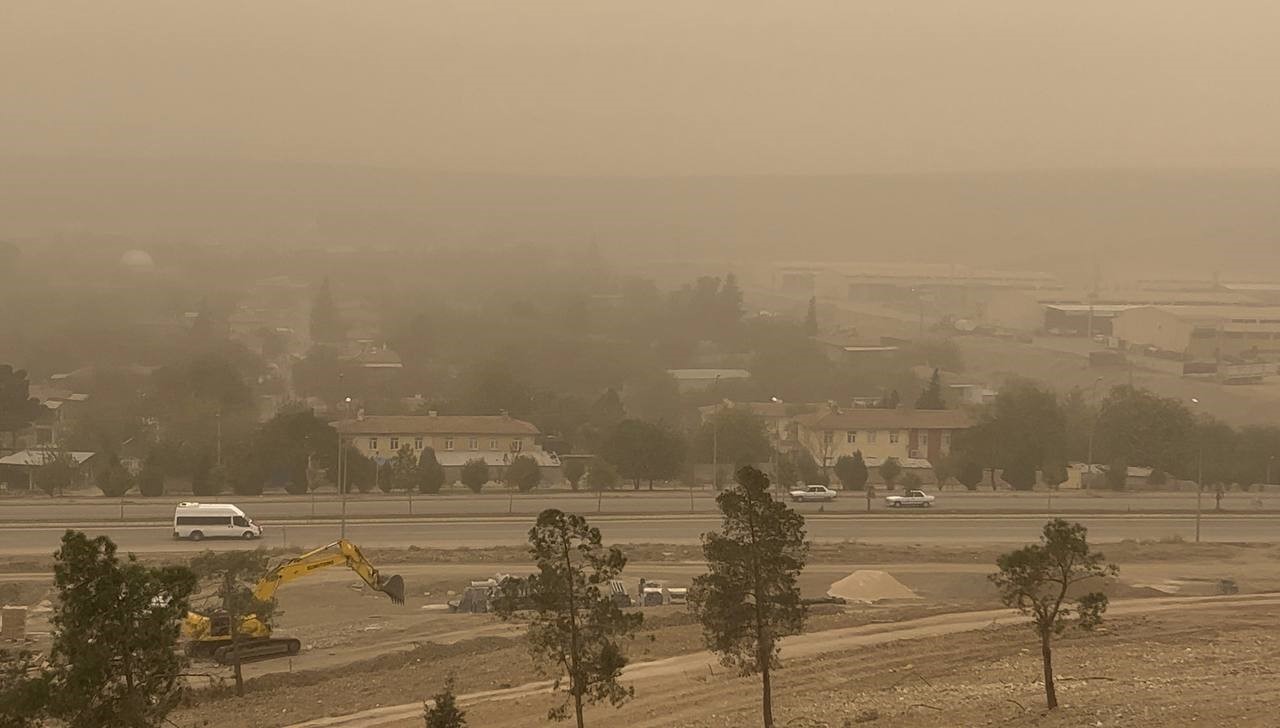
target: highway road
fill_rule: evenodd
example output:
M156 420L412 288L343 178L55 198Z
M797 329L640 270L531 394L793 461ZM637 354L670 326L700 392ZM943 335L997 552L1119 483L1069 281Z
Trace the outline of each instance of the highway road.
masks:
M412 501L412 515L462 516L533 515L548 506L581 513L628 514L714 514L717 508L709 491L697 491L691 500L688 491L619 491L600 498L588 493L551 492L510 497L506 494L419 496ZM1195 493L1098 493L1062 492L1051 495L1044 492L948 492L939 493L934 512L979 513L1162 513L1195 512ZM168 496L154 499L131 497L121 501L100 497L0 499L0 521L56 524L113 521L169 521L181 497ZM335 518L342 512L342 502L331 494L318 497L279 495L244 497L227 494L215 497L218 502L234 502L258 521ZM410 516L410 501L402 494L391 496L370 494L352 497L346 504L347 517ZM1222 509L1234 513L1280 512L1280 494L1228 493L1223 498ZM820 506L825 513L866 513L867 499L852 493ZM804 514L819 512L819 503L795 504ZM1206 493L1201 502L1205 511L1215 508L1214 496ZM871 501L872 511L886 511L881 498Z
M1024 543L1035 540L1046 519L1041 515L978 515L908 512L865 515L815 514L808 517L807 529L813 541L853 540L883 543L922 543L947 545ZM347 536L365 547L469 548L523 544L532 516L509 517L354 520L347 523ZM123 551L154 552L285 546L310 547L321 545L339 537L337 523L268 524L262 542L208 541L197 543L173 540L171 528L165 525L95 525L82 530L111 537ZM697 543L701 533L716 527L720 521L713 516L691 515L639 516L602 516L591 518L611 543ZM1189 541L1194 538L1194 519L1186 515L1113 515L1088 515L1075 519L1089 527L1092 542L1113 542L1128 538L1153 540L1179 536ZM1280 515L1237 515L1207 514L1202 521L1202 540L1230 542L1280 542ZM0 555L47 555L56 549L63 527L0 525Z

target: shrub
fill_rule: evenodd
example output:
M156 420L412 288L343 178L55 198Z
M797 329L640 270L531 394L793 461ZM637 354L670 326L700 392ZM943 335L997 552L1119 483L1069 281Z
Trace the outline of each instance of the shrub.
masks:
M164 494L165 486L165 474L155 457L149 455L138 477L138 487L141 494L147 497L157 497Z
M900 482L904 490L919 489L923 483L921 477L914 472L908 472L901 478Z
M105 496L116 498L121 497L134 487L133 477L125 467L116 460L99 474L97 485Z
M519 455L512 460L505 470L504 479L509 485L517 488L522 492L526 493L532 491L541 481L542 472L534 458L528 455Z
M427 447L421 451L418 461L419 491L425 494L438 494L445 483L445 473L436 456L434 449Z
M478 494L482 492L483 487L490 479L489 467L483 459L477 458L466 461L461 472L461 482L474 493Z

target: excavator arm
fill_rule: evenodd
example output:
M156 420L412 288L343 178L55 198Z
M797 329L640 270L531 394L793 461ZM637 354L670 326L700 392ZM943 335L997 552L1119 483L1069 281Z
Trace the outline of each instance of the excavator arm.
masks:
M384 577L369 561L355 544L343 538L327 545L280 563L274 567L254 586L254 597L260 601L267 602L273 601L277 590L281 585L309 575L321 569L333 566L344 565L357 573L370 588L388 595L394 603L402 604L405 600L403 579L398 575Z

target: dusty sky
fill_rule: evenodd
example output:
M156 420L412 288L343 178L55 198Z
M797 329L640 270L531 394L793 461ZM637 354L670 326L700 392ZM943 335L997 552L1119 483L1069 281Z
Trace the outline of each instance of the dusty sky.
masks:
M1280 167L1280 3L1270 0L1089 0L1053 3L1022 0L501 0L0 0L0 154L253 158L404 166L437 171L585 175L840 173L1079 167Z

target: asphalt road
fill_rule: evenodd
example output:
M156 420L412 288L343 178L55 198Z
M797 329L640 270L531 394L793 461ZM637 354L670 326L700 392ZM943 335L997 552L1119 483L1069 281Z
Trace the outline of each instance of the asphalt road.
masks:
M1041 515L976 515L908 512L857 516L824 514L811 516L806 524L810 538L816 541L860 540L868 542L950 544L1024 543L1035 540L1046 519ZM365 547L397 547L456 548L522 544L533 519L527 515L509 518L459 518L348 522L346 536ZM96 526L83 529L94 535L108 535L125 551L147 552L291 546L314 547L338 538L340 529L336 523L280 525L267 524L263 541L204 541L199 544L174 540L169 526ZM713 516L604 516L591 519L610 543L698 543L700 534L719 525ZM1130 539L1194 538L1194 518L1183 515L1115 515L1086 516L1076 519L1089 527L1091 540L1102 543ZM1203 541L1255 542L1280 542L1280 515L1209 515L1202 520ZM0 528L0 555L48 554L55 550L64 528L7 525Z
M475 495L419 496L412 499L413 516L504 516L509 513L533 515L548 506L586 514L715 514L716 506L710 492L696 491L691 501L688 491L620 491L598 498L593 494L560 492L510 496L502 493ZM1067 492L1054 493L974 492L945 492L937 494L934 512L975 513L1193 513L1197 503L1195 493L1172 493L1110 494ZM169 521L179 497L171 496L154 499L130 498L121 501L104 498L0 499L0 522L63 524L115 521ZM234 502L259 521L337 518L343 509L342 502L331 494L319 497L285 496L244 497L229 495L216 496L218 502ZM346 502L347 517L410 516L410 502L404 495L357 495ZM1280 494L1228 493L1223 498L1222 509L1234 513L1280 512ZM836 501L820 505L825 513L866 513L867 500L859 494L842 495ZM1209 511L1216 506L1212 493L1203 495L1202 507ZM796 504L805 513L818 513L819 503ZM881 498L871 500L872 512L886 510Z

